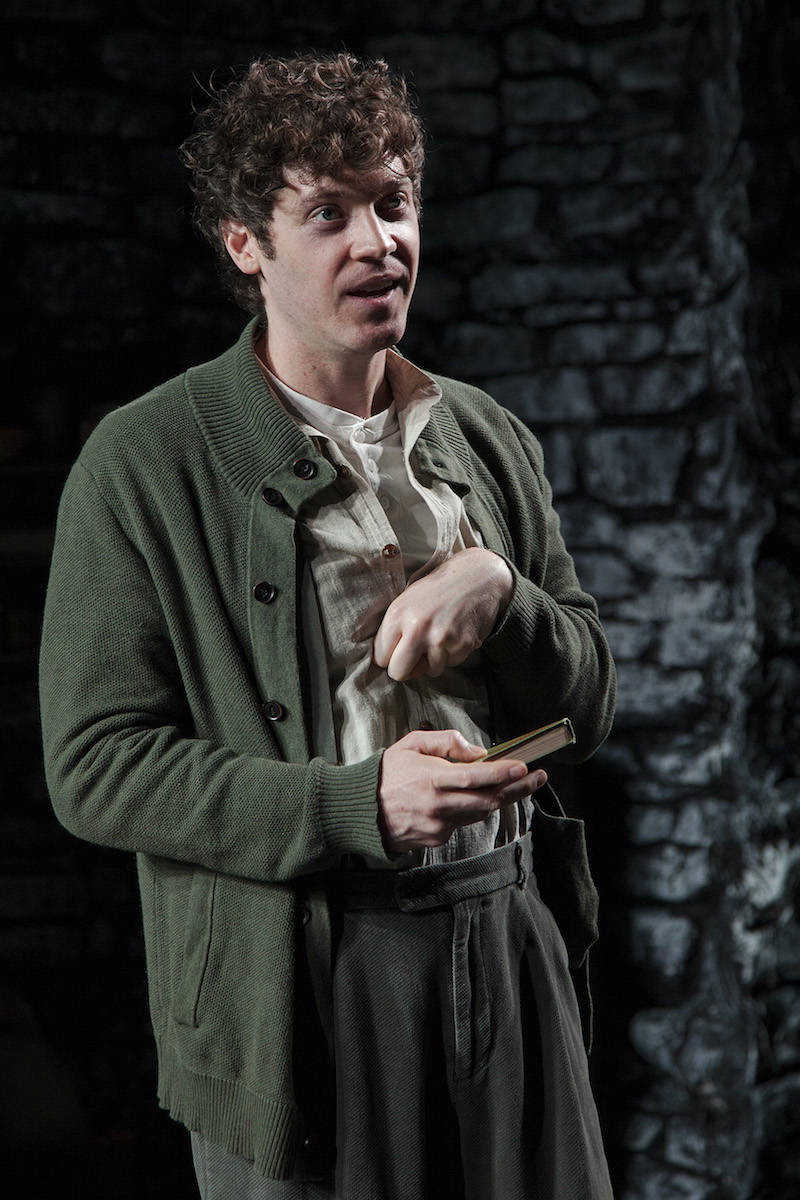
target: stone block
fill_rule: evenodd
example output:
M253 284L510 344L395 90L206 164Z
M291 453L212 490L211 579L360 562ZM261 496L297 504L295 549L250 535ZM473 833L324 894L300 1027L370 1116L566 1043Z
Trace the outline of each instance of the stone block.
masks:
M427 147L423 191L424 210L427 211L428 203L440 198L451 204L454 197L470 195L486 190L491 174L492 148L488 141L475 140L465 144L461 139L441 137ZM425 229L423 224L423 244L427 241Z
M589 53L589 68L593 79L610 92L647 93L649 103L653 108L659 104L653 93L664 93L663 106L676 97L686 91L686 77L692 27L689 22L674 26L664 24L651 32L604 39L592 47Z
M574 558L581 585L601 603L623 596L630 595L634 589L632 574L628 565L618 554L611 552L595 552L575 549Z
M26 21L52 21L67 26L71 24L77 25L94 21L106 15L106 0L5 0L3 7L3 19L8 21L22 19Z
M699 258L695 256L671 257L649 262L643 256L634 266L634 273L640 287L650 295L658 296L677 294L694 290L701 283L702 275Z
M599 546L618 547L622 537L622 522L616 513L598 505L581 494L573 499L562 501L558 507L562 529L566 543L572 549L579 547L595 549Z
M639 20L646 14L646 0L543 0L543 10L548 17L558 20L568 19L590 27L609 25Z
M464 322L449 325L445 333L442 346L442 355L445 362L457 364L459 375L470 378L487 376L499 370L510 372L533 367L536 357L533 338L526 330L514 325L498 326L473 322Z
M615 184L628 184L669 180L686 179L688 173L687 160L687 146L685 137L676 131L666 130L662 132L644 134L627 140L619 147L619 165L613 176Z
M526 325L532 328L548 329L565 325L605 320L609 315L608 306L601 302L574 301L532 305L526 308L523 314L523 320Z
M511 308L558 301L592 301L633 295L633 291L624 268L617 265L591 264L587 265L515 264L492 263L479 272L473 281L470 289L473 306L480 311L495 307Z
M98 90L69 87L41 89L7 85L0 92L0 131L24 134L58 134L81 137L102 137L114 133L119 127L123 108L120 97Z
M654 414L680 411L705 391L709 384L708 362L704 356L681 360L665 359L635 367L620 365L599 367L596 374L603 409L610 414Z
M585 372L572 368L548 368L523 375L515 374L488 380L485 388L498 402L518 415L533 428L543 424L592 421L596 416L596 410Z
M696 578L713 575L717 571L720 552L730 540L731 532L725 523L696 519L687 521L639 522L628 526L625 537L625 552L634 566L659 575L676 578Z
M609 362L635 362L660 352L663 347L664 333L656 322L644 322L633 324L624 324L616 322L578 323L555 332L550 341L550 358L553 363L563 362L571 364L605 364Z
M716 1182L688 1172L672 1169L643 1155L635 1155L627 1167L623 1189L618 1195L618 1200L715 1200L721 1200Z
M81 927L62 923L36 924L28 923L0 928L0 957L5 964L31 965L40 970L45 967L52 968L81 962L83 954L83 937Z
M742 686L741 672L733 672L730 651L732 645L745 639L752 643L754 629L745 629L736 621L705 622L693 624L678 620L666 624L660 631L656 656L658 662L666 667L703 667L718 662L722 667L730 688L735 694Z
M698 931L693 922L686 917L672 914L665 910L637 907L631 914L631 953L635 965L648 976L661 977L671 980L679 977L686 972L690 958L698 942Z
M82 230L101 229L108 234L121 226L121 214L118 207L101 198L17 189L0 189L0 226L8 225L18 230L25 227L53 226L63 230L71 228Z
M661 902L678 903L691 899L707 888L712 881L707 849L703 848L684 848L669 844L631 851L625 866L625 882L631 896L637 899Z
M708 309L687 308L674 318L665 349L668 354L681 355L707 354L709 350L709 313Z
M401 72L408 80L413 90L418 92L447 89L489 88L497 78L500 68L497 54L491 44L484 38L462 33L453 32L446 35L416 32L412 34L393 34L379 38L370 38L365 45L365 55L370 58L384 58L393 70Z
M14 874L6 872L0 880L0 921L18 921L43 920L55 918L66 920L80 916L86 912L87 898L82 881L76 874Z
M504 63L511 72L522 75L541 74L553 74L567 72L581 72L586 60L586 53L583 46L571 39L548 32L540 26L516 29L504 41Z
M687 1013L679 1008L641 1009L632 1019L629 1028L630 1041L634 1049L643 1060L668 1075L676 1073L676 1059L686 1035L687 1025Z
M618 678L619 690L616 717L619 727L677 722L682 726L690 713L699 709L706 699L705 681L701 672L694 670L680 670L668 672L646 663L623 662L618 664Z
M633 1152L645 1151L651 1148L661 1136L663 1131L663 1121L657 1117L647 1113L633 1113L629 1118L626 1124L623 1136L623 1142L627 1149Z
M745 846L745 868L740 885L749 903L757 910L769 909L778 903L790 900L800 858L800 846L785 839L775 842L754 847Z
M258 38L262 44L270 29L270 9L252 0L172 0L168 5L156 0L138 0L138 10L145 19L141 24L181 32L194 31L207 33L222 43L227 36L236 38L249 37ZM319 36L335 32L335 22L330 7L319 0L304 0L302 12L303 22Z
M721 582L712 580L676 580L667 588L661 580L654 580L650 585L642 588L636 599L622 603L618 606L616 615L632 619L658 621L683 619L698 622L728 619L732 611L729 586Z
M679 208L673 190L656 183L627 185L619 188L612 182L563 188L557 200L561 230L567 239L595 237L617 241L636 235L641 237L649 228L659 226L659 235L663 227L679 218Z
M590 144L577 147L573 145L552 145L538 143L521 145L504 155L499 164L498 177L500 181L513 183L528 182L539 185L552 184L565 187L570 185L597 181L606 176L614 159L614 149L609 145ZM508 141L513 145L514 132L509 132ZM530 135L526 129L525 138Z
M468 249L479 249L483 252L494 246L529 244L537 232L536 226L539 203L538 195L532 189L523 187L510 187L487 192L475 197L446 203L436 201L426 205L425 232L425 244L428 249L452 247L461 251Z
M583 448L583 464L585 485L589 494L609 504L623 507L670 506L677 501L679 478L691 444L689 434L682 428L657 427L648 429L630 428L597 430L587 435Z
M525 80L505 80L501 89L503 122L508 124L529 125L539 125L575 123L586 120L598 109L599 101L593 89L581 81L566 77Z
M577 479L576 464L571 440L566 433L555 430L548 432L536 431L544 451L546 475L556 498L572 493L576 489Z
M629 528L626 540L626 551L636 565L659 574L679 578L694 578L712 575L720 571L719 560L720 553L730 541L731 531L725 523L702 520L682 522L671 521L662 523L643 523Z
M602 624L614 658L618 661L638 660L645 654L653 639L653 629L648 623L605 619Z
M743 1143L741 1128L722 1127L706 1123L698 1124L696 1117L674 1117L669 1119L666 1126L665 1155L667 1162L677 1167L691 1169L701 1175L708 1175L731 1187L736 1179L735 1189L728 1193L732 1196L739 1195L740 1171L746 1169L746 1163L741 1160L750 1153L746 1138Z
M477 92L447 90L449 91L426 93L421 110L427 129L434 140L445 137L457 136L466 139L494 137L499 130L499 112L497 102L493 95Z
M82 315L105 311L118 319L146 314L151 310L153 282L159 272L158 258L142 247L121 241L103 239L90 242L76 242L63 245L57 255L50 246L35 246L24 259L19 290L24 308L55 316Z
M714 736L704 729L697 733L672 734L662 740L651 741L643 760L648 773L655 779L669 780L672 784L693 788L707 787L725 778L732 767L739 750L730 731L726 728Z
M177 37L145 29L125 28L105 35L100 44L101 62L105 74L120 83L177 94L184 101L198 84L204 89L213 80L218 85L230 81L240 68L257 57L264 46L255 41L226 41L223 47L217 37L204 37L187 34ZM199 107L207 102L205 90ZM235 73L231 66L238 63Z
M451 274L433 265L427 265L420 274L414 294L412 313L412 322L418 319L436 322L459 319L464 311L466 300L463 283Z

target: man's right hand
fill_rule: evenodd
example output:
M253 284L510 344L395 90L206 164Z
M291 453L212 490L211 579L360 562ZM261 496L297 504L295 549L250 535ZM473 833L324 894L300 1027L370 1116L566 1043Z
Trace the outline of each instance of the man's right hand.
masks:
M384 751L382 758L378 823L386 850L396 852L443 845L458 827L482 821L492 812L529 796L546 782L547 776L542 769L530 769L519 760L501 759L488 763L475 760L484 752L483 747L473 745L454 730L429 732L417 731L408 734Z

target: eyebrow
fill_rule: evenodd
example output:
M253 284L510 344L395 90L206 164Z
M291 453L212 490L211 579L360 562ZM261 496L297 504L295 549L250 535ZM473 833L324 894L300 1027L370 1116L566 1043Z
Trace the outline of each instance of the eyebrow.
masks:
M346 196L363 193L347 188L327 188L304 195L300 191L295 185L289 185L296 194L296 203L304 206L341 199ZM383 186L375 192L369 191L370 195L384 196L405 186L413 187L410 177L403 175L386 180L385 186Z

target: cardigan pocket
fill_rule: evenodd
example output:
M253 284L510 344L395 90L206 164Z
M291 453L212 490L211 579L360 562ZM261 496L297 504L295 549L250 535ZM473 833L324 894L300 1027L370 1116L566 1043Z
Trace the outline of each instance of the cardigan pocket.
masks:
M198 1025L198 1006L203 982L208 962L212 936L214 901L218 877L216 873L196 867L193 875L188 904L183 952L180 975L172 1007L172 1017L176 1023L193 1027Z

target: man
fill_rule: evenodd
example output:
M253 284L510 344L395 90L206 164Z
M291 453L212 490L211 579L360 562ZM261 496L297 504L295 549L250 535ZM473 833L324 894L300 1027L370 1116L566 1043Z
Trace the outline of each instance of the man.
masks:
M193 175L198 225L217 248L238 297L255 316L234 348L107 417L85 447L64 491L48 596L42 654L42 709L49 785L60 820L82 837L138 852L161 1103L188 1126L203 1200L312 1197L603 1200L610 1195L566 949L532 874L533 794L547 782L545 772L513 760L479 761L489 742L568 716L578 736L572 759L590 754L608 733L614 704L614 670L591 597L581 590L559 533L538 445L527 429L474 388L424 374L397 354L417 274L422 135L401 79L342 54L326 60L262 61L217 97L183 152Z

